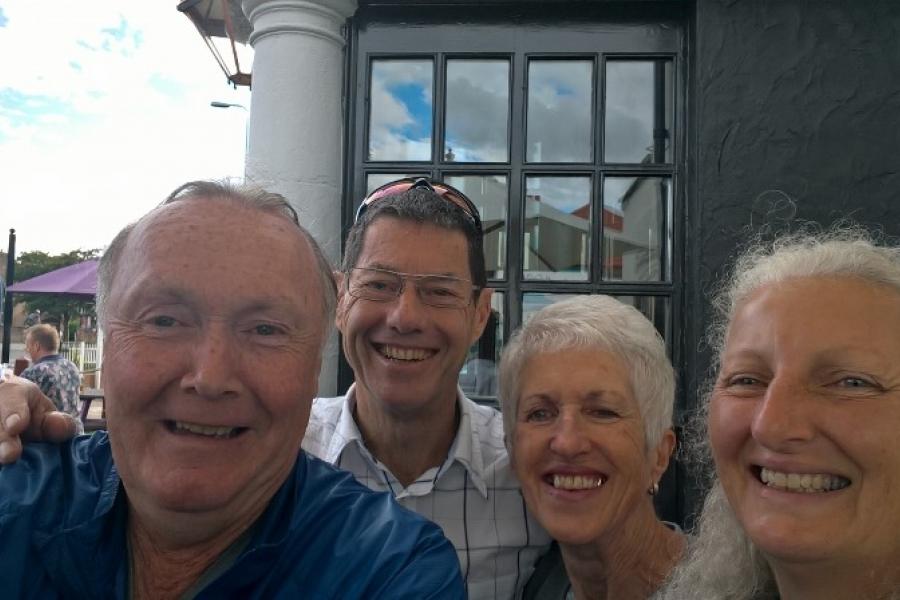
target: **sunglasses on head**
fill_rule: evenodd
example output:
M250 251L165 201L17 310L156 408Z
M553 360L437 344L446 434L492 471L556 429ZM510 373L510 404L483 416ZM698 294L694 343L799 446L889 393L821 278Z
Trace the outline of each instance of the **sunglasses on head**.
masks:
M438 182L429 182L426 178L420 177L418 178L405 178L389 182L379 187L364 198L356 213L355 222L364 214L368 207L381 199L402 193L414 188L424 188L429 190L460 208L473 224L478 234L482 234L482 226L477 207L461 192L452 186Z

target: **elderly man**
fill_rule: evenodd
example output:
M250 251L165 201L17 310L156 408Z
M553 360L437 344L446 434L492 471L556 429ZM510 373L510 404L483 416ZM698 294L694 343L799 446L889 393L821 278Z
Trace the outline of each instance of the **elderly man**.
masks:
M106 332L104 375L109 431L58 445L31 444L17 464L0 469L0 588L11 597L136 597L461 598L464 594L454 553L436 526L398 506L389 495L372 493L345 474L299 450L316 388L322 348L334 304L334 289L327 263L284 200L276 195L199 182L180 187L165 204L119 234L102 260L98 295L100 322ZM28 424L50 434L52 427L36 411L34 424L26 412L2 413L7 443Z
M59 334L55 328L46 324L40 324L30 327L25 333L25 348L33 363L21 373L21 377L35 382L46 396L52 400L58 410L72 415L80 423L79 400L81 375L77 366L59 353L60 343Z
M486 286L481 225L477 209L464 195L450 186L411 179L389 183L366 197L347 240L340 282L336 323L343 336L344 351L357 380L344 397L315 400L303 449L346 470L375 491L391 491L400 503L437 523L455 547L471 599L514 598L523 588L538 557L549 547L550 537L528 514L508 462L500 413L466 399L456 382L470 345L480 337L490 311L490 291ZM69 436L33 390L16 389L17 394L0 395L0 416L35 412L30 434L46 440ZM0 462L14 459L19 450L19 438L0 435Z

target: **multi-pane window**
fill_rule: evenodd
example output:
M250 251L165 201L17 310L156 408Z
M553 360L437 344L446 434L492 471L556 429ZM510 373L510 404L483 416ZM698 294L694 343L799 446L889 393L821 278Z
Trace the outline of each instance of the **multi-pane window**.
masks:
M484 225L485 264L493 294L491 317L483 337L471 350L459 382L469 396L488 401L496 395L496 363L506 337L535 311L549 303L575 294L606 293L638 308L654 322L675 353L673 313L679 309L676 213L680 203L678 183L684 159L679 151L681 31L678 26L618 23L610 29L601 22L534 29L486 24L407 27L400 23L368 23L357 30L352 126L354 132L347 215L367 192L387 181L404 176L428 176L459 188L478 206Z

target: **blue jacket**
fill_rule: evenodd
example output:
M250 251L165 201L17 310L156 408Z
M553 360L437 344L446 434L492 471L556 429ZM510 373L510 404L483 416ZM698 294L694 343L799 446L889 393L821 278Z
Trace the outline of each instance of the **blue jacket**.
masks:
M292 472L255 525L249 542L232 565L195 597L200 598L391 598L425 598L456 599L465 597L455 552L436 525L400 507L389 494L371 492L351 476L301 451ZM61 445L29 444L19 462L0 469L0 591L4 598L127 598L126 497L111 456L107 433L99 431L90 437L82 436Z

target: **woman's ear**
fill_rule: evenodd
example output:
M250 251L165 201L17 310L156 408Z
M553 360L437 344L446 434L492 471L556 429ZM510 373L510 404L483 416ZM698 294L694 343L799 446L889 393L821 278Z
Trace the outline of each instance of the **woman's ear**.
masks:
M652 467L652 481L657 482L662 476L668 466L676 445L677 438L672 428L667 428L663 433L654 451L653 456L654 463Z

